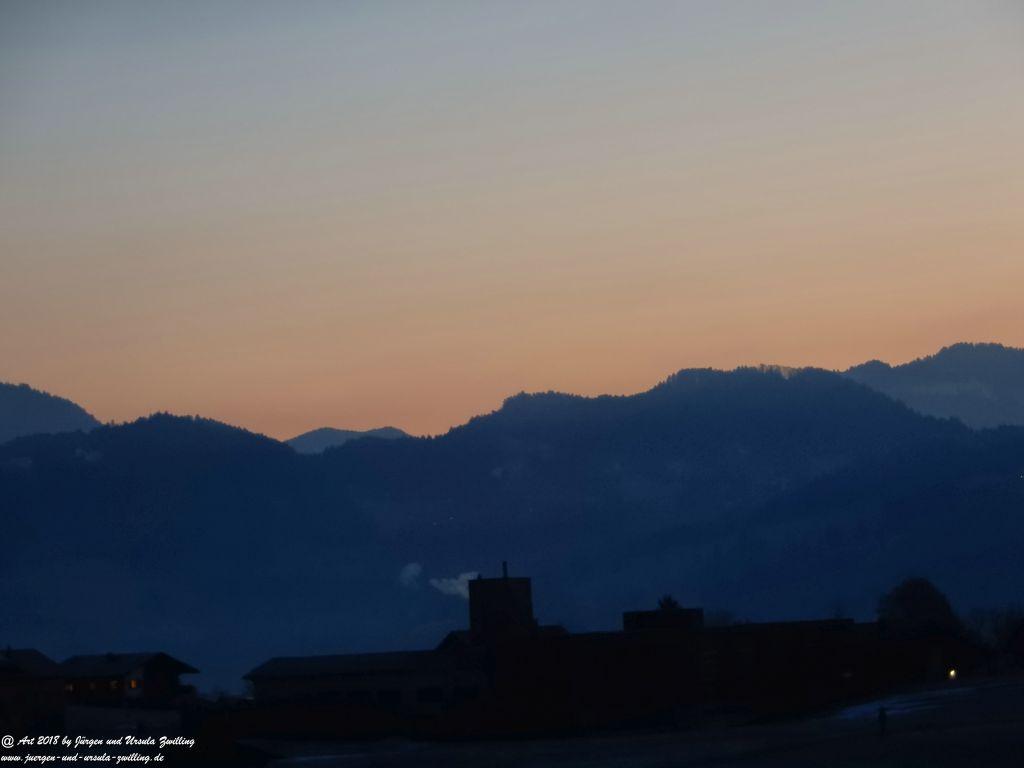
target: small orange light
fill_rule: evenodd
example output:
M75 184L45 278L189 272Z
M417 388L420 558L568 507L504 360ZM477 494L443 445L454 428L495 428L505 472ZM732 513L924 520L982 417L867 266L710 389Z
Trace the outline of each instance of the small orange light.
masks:
M954 668L950 668L948 672L948 677L950 681L956 680L957 676L957 670Z
M130 679L130 688L135 689L138 687L138 681L134 679Z

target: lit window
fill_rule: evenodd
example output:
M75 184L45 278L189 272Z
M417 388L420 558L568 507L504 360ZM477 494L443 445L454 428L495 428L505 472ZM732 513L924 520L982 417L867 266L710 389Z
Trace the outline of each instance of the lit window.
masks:
M130 682L130 688L135 690L138 686L138 681L135 679L131 679Z

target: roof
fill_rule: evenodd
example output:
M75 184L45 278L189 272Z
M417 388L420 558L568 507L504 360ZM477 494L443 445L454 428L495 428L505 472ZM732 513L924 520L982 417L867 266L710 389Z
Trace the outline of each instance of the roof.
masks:
M422 670L440 659L433 651L409 651L405 652L394 652L273 658L255 668L244 676L245 679L259 679L339 675L381 674L386 673L398 674Z
M178 674L199 673L197 669L163 652L138 652L134 653L113 653L72 656L60 664L61 671L67 678L111 677L127 675L139 668L156 663L168 665Z
M21 676L40 677L60 677L59 665L44 654L35 649L12 649L0 650L0 674L13 674Z

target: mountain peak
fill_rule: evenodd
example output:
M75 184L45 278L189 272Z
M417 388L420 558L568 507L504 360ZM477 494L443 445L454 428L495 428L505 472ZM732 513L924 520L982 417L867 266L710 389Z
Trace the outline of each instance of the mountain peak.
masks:
M299 453L308 454L314 454L321 453L328 448L337 447L353 440L369 437L384 439L392 439L407 438L411 435L400 429L391 425L362 431L324 427L306 432L285 441L289 445Z
M873 361L849 368L843 375L867 385L903 402L915 410L930 415L956 418L975 429L1007 425L1024 425L1024 350L995 343L959 342L942 348L935 354L894 366L877 361Z
M33 388L26 384L16 384L0 382L0 444L21 436L33 434L91 430L101 424L93 416L72 401Z

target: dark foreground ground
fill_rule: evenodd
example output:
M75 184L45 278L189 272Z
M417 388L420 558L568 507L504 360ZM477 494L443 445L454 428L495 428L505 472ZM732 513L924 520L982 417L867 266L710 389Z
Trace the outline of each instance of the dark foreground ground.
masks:
M890 766L932 768L963 766L1024 768L1024 679L949 686L866 703L823 717L775 724L664 733L635 733L536 741L445 744L382 742L369 745L261 745L286 756L269 764L278 768L408 768L414 766L469 768L683 768L692 766L817 767ZM888 713L886 735L879 734L878 708L884 704Z

